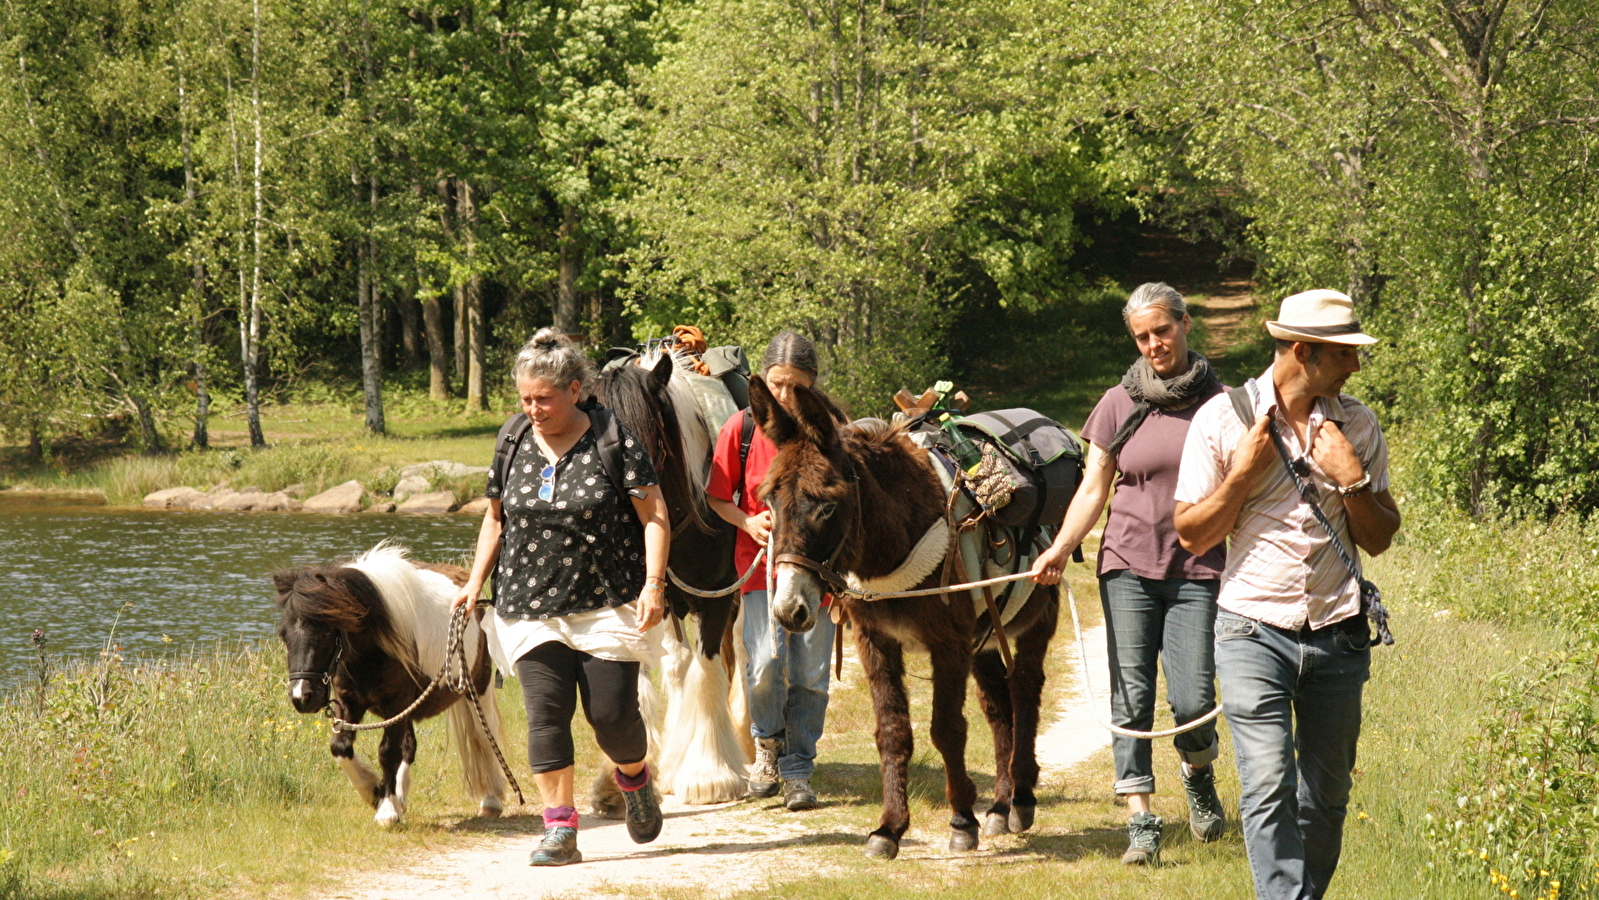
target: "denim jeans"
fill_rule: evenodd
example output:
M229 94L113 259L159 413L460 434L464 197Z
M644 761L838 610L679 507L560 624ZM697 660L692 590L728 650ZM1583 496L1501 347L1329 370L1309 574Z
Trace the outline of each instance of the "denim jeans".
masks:
M814 769L817 743L823 730L828 699L831 658L835 626L824 609L817 624L807 633L793 633L775 625L778 641L775 657L773 651L773 624L770 617L767 591L753 591L743 594L743 634L748 660L745 676L753 737L780 739L783 749L777 764L782 780L809 779Z
M1155 715L1157 662L1163 662L1167 681L1167 700L1178 726L1208 714L1215 702L1213 635L1219 580L1147 579L1124 568L1100 576L1100 591L1107 627L1113 723L1139 732L1152 730ZM1112 787L1117 794L1154 793L1151 740L1114 735L1112 744L1117 778ZM1206 766L1218 756L1219 747L1213 723L1174 737L1177 754L1192 767Z
M1369 676L1369 638L1336 625L1315 632L1286 630L1222 610L1215 624L1217 669L1240 776L1242 828L1257 895L1262 900L1313 900L1324 896L1338 863L1360 727L1362 690Z

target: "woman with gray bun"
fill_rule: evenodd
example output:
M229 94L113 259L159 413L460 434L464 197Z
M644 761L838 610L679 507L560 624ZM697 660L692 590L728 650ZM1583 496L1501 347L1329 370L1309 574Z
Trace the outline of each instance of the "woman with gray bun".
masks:
M1178 469L1189 424L1202 403L1223 389L1206 359L1186 346L1192 322L1181 294L1164 283L1145 283L1132 292L1122 313L1140 354L1119 384L1106 392L1085 423L1081 436L1090 443L1083 479L1051 547L1037 559L1031 574L1037 583L1058 584L1065 563L1103 513L1114 484L1098 560L1101 599L1107 626L1113 722L1129 730L1150 731L1154 721L1157 663L1163 659L1174 720L1180 725L1204 716L1215 705L1213 635L1218 591L1226 560L1220 547L1196 558L1180 546L1173 522ZM1122 859L1127 864L1157 864L1163 820L1151 813L1150 798L1155 789L1150 740L1116 735L1112 742L1117 776L1112 790L1127 798L1129 847ZM1209 723L1174 738L1188 803L1190 830L1199 841L1216 841L1225 825L1211 764L1219 752L1215 726Z
M529 860L533 866L555 866L580 861L574 803L574 750L571 722L579 696L600 747L616 767L613 775L626 800L628 833L636 843L652 841L660 832L662 816L645 761L648 745L637 693L640 664L649 657L644 633L662 621L670 528L655 469L642 444L617 422L585 392L594 371L588 358L561 333L546 327L522 348L513 369L521 410L501 431L501 441L514 442L504 474L496 467L488 476L489 507L481 526L469 579L454 602L472 609L490 574L494 572L494 612L486 627L491 653L503 670L516 672L527 712L529 764L543 800L545 835Z
M826 614L806 633L792 633L779 629L775 651L768 603L769 595L763 572L757 570L743 587L743 635L748 657L745 677L756 755L749 780L749 792L756 797L773 797L781 787L785 807L790 810L815 809L817 798L809 783L814 770L817 743L823 731L829 688L829 665L836 626ZM760 430L747 408L725 422L717 438L707 490L710 505L720 517L739 528L734 551L737 571L746 572L769 537L772 517L758 490L778 449ZM813 387L818 377L817 353L810 339L786 330L770 340L759 373L779 405L795 412L795 387ZM835 417L842 421L844 416L834 407Z

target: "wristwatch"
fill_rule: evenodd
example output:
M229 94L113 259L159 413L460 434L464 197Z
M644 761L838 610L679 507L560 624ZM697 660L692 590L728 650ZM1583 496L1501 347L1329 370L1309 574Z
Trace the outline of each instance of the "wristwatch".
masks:
M1370 474L1366 473L1356 482L1346 486L1340 486L1336 489L1340 495L1344 497L1348 497L1369 489L1371 482Z

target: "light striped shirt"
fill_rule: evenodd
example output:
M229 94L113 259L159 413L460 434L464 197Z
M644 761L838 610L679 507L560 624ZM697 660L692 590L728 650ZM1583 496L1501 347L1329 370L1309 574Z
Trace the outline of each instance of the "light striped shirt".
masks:
M1225 610L1287 629L1321 628L1360 613L1358 587L1324 529L1297 492L1285 465L1279 460L1255 483L1232 529L1218 603ZM1247 431L1226 393L1213 397L1194 417L1186 438L1175 497L1178 502L1198 503L1219 488L1231 467L1234 450ZM1316 398L1306 433L1313 435L1325 420L1337 422L1371 478L1371 491L1383 491L1389 486L1387 445L1374 413L1355 398L1342 394L1335 400ZM1318 503L1359 566L1359 552L1349 532L1345 510L1335 482L1310 459L1278 406L1271 367L1255 381L1254 414L1271 413L1292 458L1305 458L1318 491Z

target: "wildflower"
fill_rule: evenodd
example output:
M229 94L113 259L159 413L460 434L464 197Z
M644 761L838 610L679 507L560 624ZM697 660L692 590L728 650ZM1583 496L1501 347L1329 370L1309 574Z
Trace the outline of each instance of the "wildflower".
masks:
M47 639L44 630L40 628L37 628L33 631L30 639L33 645L41 649L45 646Z

